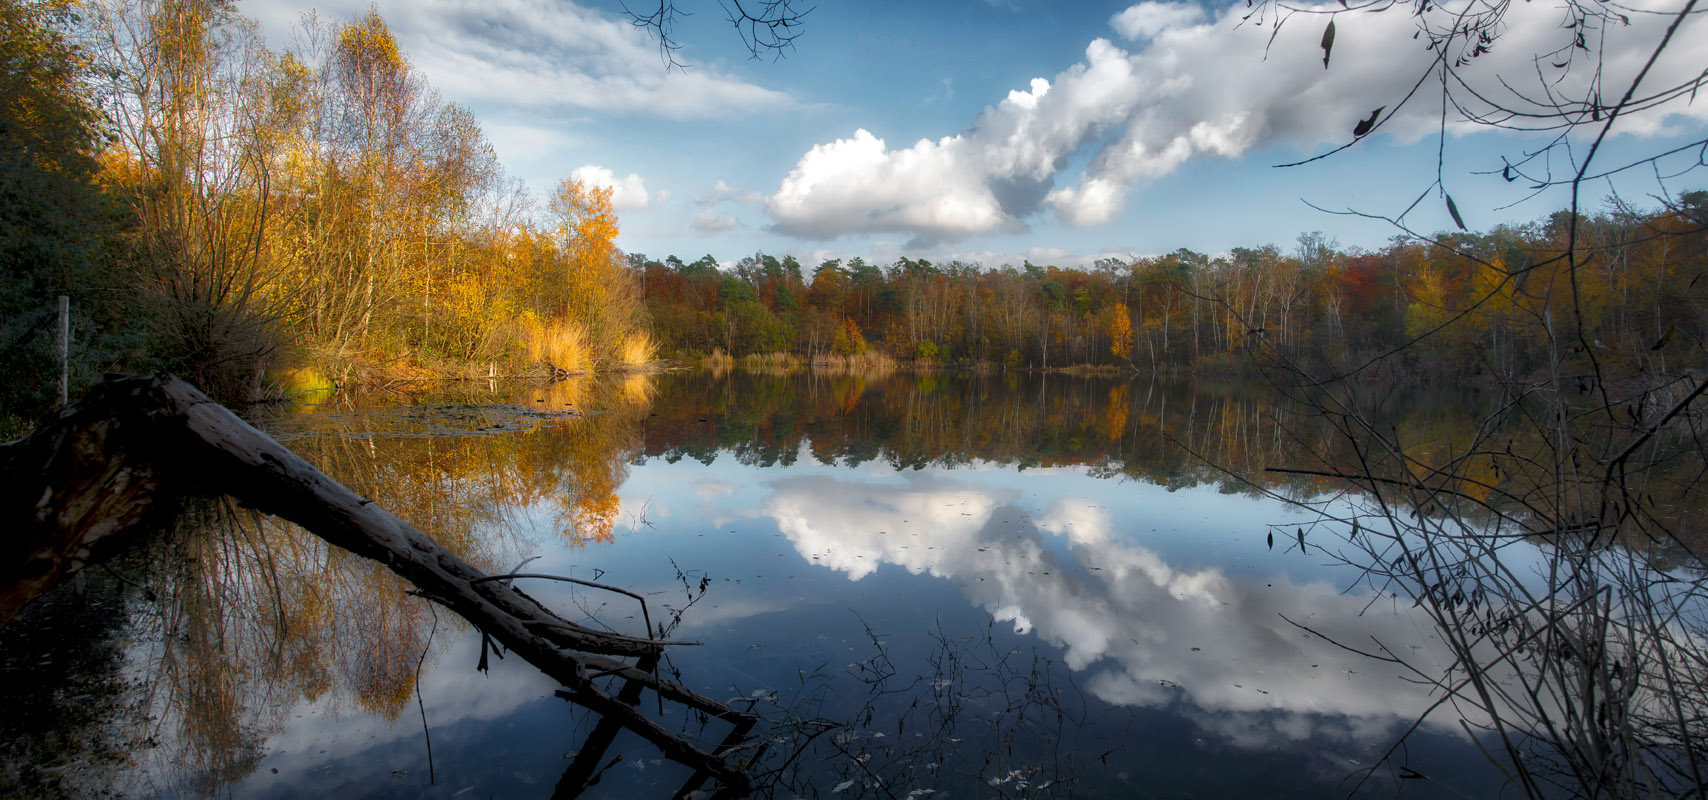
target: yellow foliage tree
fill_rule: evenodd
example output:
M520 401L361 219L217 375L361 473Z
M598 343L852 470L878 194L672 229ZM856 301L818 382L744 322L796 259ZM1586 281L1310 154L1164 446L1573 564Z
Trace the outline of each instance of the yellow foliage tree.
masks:
M535 310L544 318L572 321L586 333L602 361L624 363L623 344L643 329L644 307L638 285L626 267L614 242L619 230L609 188L593 186L575 178L561 180L550 199L549 208L556 220L551 242L558 252L537 277L541 288L535 295L542 301Z
M1133 331L1130 312L1126 304L1117 302L1106 310L1105 333L1108 338L1111 356L1120 361L1129 361L1132 355Z

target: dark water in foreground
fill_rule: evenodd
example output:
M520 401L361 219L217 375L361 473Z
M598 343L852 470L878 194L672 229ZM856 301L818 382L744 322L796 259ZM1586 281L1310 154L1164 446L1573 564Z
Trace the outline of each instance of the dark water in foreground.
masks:
M770 745L757 761L778 796L989 797L997 796L1318 797L1350 790L1435 697L1394 670L1324 642L1378 640L1425 663L1439 655L1427 617L1357 585L1357 572L1292 539L1312 518L1276 497L1357 504L1328 483L1295 478L1254 487L1229 477L1291 462L1305 445L1298 419L1261 387L1096 379L900 375L887 378L670 374L539 386L463 386L436 395L331 397L263 422L293 449L482 567L566 575L621 586L647 595L654 620L677 621L671 636L705 643L672 650L666 673L716 699L752 699ZM596 719L552 694L557 687L517 657L482 659L481 634L406 592L388 573L287 526L229 506L202 510L181 529L49 600L0 636L4 674L0 793L29 795L550 797ZM1449 713L1437 713L1360 795L1493 796L1499 782ZM669 796L690 772L626 733L609 750L589 797ZM634 601L599 591L538 582L526 589L566 616L641 634ZM1473 399L1442 395L1390 409L1409 441L1452 442ZM699 734L699 721L648 696L643 706L670 728Z

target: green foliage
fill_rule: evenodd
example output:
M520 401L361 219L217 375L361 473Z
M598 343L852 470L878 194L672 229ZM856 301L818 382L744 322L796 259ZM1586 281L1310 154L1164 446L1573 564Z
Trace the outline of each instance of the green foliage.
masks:
M786 321L755 301L746 301L735 307L730 313L739 332L735 344L741 352L750 354L790 352L795 336L795 330Z
M774 306L779 311L794 311L798 309L799 305L794 292L786 285L777 290L775 295Z
M718 286L717 298L719 310L726 310L742 304L756 301L758 297L756 290L748 283L732 276L724 276Z
M57 398L57 366L54 355L57 295L70 296L72 312L71 359L74 391L108 369L129 367L142 343L145 318L115 271L114 244L121 231L119 216L96 182L99 165L96 154L104 139L98 116L82 82L84 60L57 28L67 20L63 4L0 3L0 416L29 421L48 411Z

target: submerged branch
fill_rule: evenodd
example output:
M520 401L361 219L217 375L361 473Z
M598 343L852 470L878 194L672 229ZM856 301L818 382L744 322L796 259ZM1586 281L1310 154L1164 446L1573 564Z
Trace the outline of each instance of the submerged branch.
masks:
M564 619L512 585L508 575L488 575L439 545L429 536L347 488L185 382L165 375L153 378L112 376L32 436L0 447L0 529L9 533L0 543L0 626L60 581L109 552L160 529L181 507L183 497L227 494L246 505L296 523L327 542L380 563L566 687L578 702L640 735L675 760L717 778L727 790L747 787L746 774L720 757L657 725L595 684L595 673L617 674L744 729L752 716L647 674L615 658L655 658L668 643L595 631Z

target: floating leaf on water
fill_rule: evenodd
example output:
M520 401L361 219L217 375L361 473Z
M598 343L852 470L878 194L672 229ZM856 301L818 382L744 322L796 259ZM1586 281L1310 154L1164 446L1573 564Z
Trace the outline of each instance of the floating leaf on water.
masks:
M833 794L842 792L853 786L854 782L853 780L848 780L840 783L831 790Z

